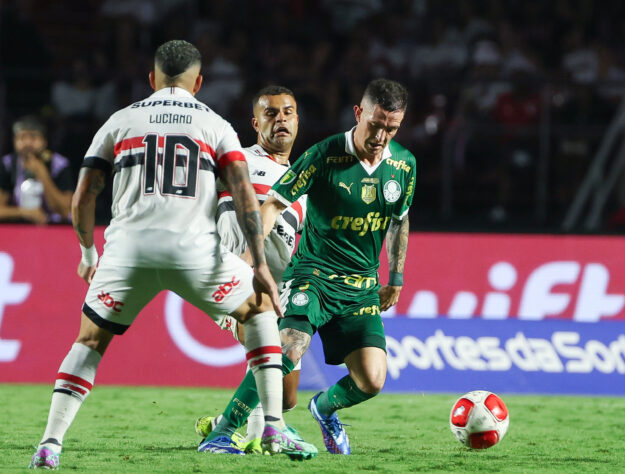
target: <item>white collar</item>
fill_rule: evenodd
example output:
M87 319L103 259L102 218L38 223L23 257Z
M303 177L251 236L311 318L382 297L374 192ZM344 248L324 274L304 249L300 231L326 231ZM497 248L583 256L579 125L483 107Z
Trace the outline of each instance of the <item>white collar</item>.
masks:
M254 153L260 156L263 156L283 166L290 167L290 164L287 160L287 163L281 163L277 160L268 152L260 145L257 143L247 148L250 152Z
M166 87L152 93L152 96L174 95L185 96L193 99L193 95L185 89L178 87Z
M356 127L355 126L350 130L345 133L345 152L354 156L355 156L368 174L371 175L384 160L392 156L388 145L384 148L381 160L376 164L371 166L366 162L358 157L355 147L353 139L353 134Z

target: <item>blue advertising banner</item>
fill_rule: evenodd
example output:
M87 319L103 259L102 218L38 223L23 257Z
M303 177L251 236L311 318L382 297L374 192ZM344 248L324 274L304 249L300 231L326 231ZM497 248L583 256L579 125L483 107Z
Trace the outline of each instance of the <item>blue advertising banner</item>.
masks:
M610 321L595 323L583 323L566 320L527 321L511 319L497 321L477 319L461 320L444 318L420 319L396 317L384 319L387 341L387 354L388 370L385 391L400 392L446 392L463 393L471 390L482 389L503 393L584 394L594 395L625 395L625 322ZM330 385L347 373L345 367L325 365L320 340L315 335L308 355L303 359L301 389L322 389Z

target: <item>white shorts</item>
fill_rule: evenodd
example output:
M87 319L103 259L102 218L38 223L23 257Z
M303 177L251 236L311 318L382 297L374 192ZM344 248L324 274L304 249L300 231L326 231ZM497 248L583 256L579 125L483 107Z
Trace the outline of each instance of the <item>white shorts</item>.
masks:
M185 300L204 312L216 321L231 313L242 305L253 292L253 272L250 266L230 252L222 254L209 268L199 269L169 269L141 268L111 265L104 261L98 268L86 296L83 311L96 325L115 334L122 334L127 330L143 307L153 299L160 291L171 290Z

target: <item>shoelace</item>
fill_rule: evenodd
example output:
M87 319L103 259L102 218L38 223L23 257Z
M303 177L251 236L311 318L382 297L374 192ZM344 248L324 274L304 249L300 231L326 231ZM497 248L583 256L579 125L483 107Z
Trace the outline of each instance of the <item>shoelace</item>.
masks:
M333 417L328 418L325 420L327 424L329 432L330 431L335 437L341 431L344 426L350 426L350 425L342 423L336 416L331 416Z

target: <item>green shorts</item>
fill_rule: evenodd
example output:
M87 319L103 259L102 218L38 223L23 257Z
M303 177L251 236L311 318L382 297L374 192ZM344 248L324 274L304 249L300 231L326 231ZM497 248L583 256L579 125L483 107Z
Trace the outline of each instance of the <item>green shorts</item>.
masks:
M359 289L356 285L359 281L353 277L338 277L330 278L321 274L317 276L307 275L305 279L296 278L285 283L283 298L288 298L285 313L285 318L280 320L280 329L287 328L295 329L311 335L318 331L323 344L326 364L335 365L343 363L346 356L355 350L366 347L377 347L386 351L385 335L382 320L380 315L379 286L376 281L369 281L369 285L361 284Z

